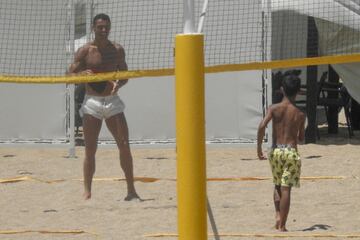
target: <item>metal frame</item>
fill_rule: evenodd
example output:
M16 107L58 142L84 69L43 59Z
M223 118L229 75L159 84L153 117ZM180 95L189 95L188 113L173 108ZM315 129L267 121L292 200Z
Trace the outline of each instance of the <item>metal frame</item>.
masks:
M271 0L262 0L262 21L263 47L262 45L263 51L263 61L271 61L272 56L271 53L271 46L272 42L271 40L272 36L271 5ZM264 109L264 115L268 106L272 104L272 69L263 69L263 82L264 86L263 87L264 91L263 91L265 102L263 105ZM267 141L265 143L268 147L272 146L273 141L272 136L272 122L270 122L267 129L266 136Z

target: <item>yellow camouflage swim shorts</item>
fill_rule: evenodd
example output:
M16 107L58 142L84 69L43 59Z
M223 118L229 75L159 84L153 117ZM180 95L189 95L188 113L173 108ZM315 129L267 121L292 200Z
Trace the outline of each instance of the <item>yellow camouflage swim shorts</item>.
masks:
M270 151L269 156L269 160L272 172L274 184L279 186L296 187L300 187L301 160L299 154L295 148L285 147L276 147Z

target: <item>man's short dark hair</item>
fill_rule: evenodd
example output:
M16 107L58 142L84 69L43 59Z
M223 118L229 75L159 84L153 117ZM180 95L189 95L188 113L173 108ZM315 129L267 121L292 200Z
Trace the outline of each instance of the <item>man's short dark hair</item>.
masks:
M97 14L93 19L93 26L94 26L97 20L101 19L109 22L110 23L111 23L110 18L107 14L101 13L99 14Z
M293 74L291 74L283 77L282 85L285 95L289 97L293 97L294 96L299 92L301 84L301 81L299 77Z

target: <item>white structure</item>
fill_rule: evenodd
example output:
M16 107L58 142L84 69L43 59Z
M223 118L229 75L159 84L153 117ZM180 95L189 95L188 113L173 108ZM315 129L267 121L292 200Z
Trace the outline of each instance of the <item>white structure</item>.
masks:
M75 0L62 1L50 0L46 4L38 0L27 0L25 6L22 0L1 0L0 18L4 23L11 22L11 16L23 16L23 22L14 24L15 28L8 33L8 38L0 38L1 46L12 44L10 48L0 48L0 56L9 56L8 49L23 48L21 52L16 52L20 62L0 62L0 74L43 75L63 75L72 59L75 46L75 39L89 34L91 19L95 14L102 12L108 13L112 20L112 40L122 43L127 53L127 61L130 69L142 69L159 68L156 64L143 67L139 61L139 56L161 59L165 67L173 67L173 43L175 34L182 31L181 0L178 12L172 12L170 20L178 28L162 29L158 33L156 26L163 26L162 19L139 17L135 23L118 9L107 7L108 0L96 1L84 0L75 5ZM71 142L74 133L69 121L73 116L70 106L73 100L71 88L63 84L51 85L32 85L2 84L0 88L0 123L0 142L13 142ZM253 143L256 138L256 129L262 117L267 98L263 89L272 89L265 86L269 79L264 71L248 71L212 74L206 75L206 118L207 138L208 142ZM160 77L158 78L143 78L130 80L119 92L127 107L125 111L127 118L132 142L147 143L175 142L175 126L174 77ZM252 41L240 49L252 48L258 50L257 61L261 61L266 53L263 48L262 16L263 6L261 0L247 0L249 8L256 9L254 19L259 19L248 26L256 30L251 35ZM164 12L151 1L143 1L146 7L137 5L137 2L129 1L139 16L145 16L151 11L153 17ZM39 51L28 45L44 42L48 45L47 52L58 60L34 58ZM168 42L154 42L146 33L150 22L161 39L168 39ZM239 16L233 24L239 27L238 34L248 36L248 32L241 28L241 24L246 20L247 16ZM206 37L207 26L206 21L220 21L219 16L208 14L204 23L204 32ZM100 136L102 143L112 138L104 126ZM44 20L45 31L35 24L33 18L41 16ZM208 36L206 40L220 46L225 43L214 36ZM168 48L168 55L158 57L156 50ZM139 52L138 46L149 45L145 53ZM10 7L6 8L6 4L16 5L26 7L15 9ZM26 61L27 70L21 70L21 61ZM85 14L86 18L75 17L75 12ZM22 14L22 11L37 11L33 14ZM31 40L25 44L22 35ZM229 54L219 50L216 55ZM48 36L54 36L50 42Z
M265 84L264 71L247 71L245 72L231 72L206 75L206 120L207 138L208 142L225 143L254 143L256 136L256 131L264 110L263 88ZM175 139L175 94L174 77L159 77L157 78L143 78L130 80L119 92L126 105L125 111L128 122L131 140L140 143L173 143ZM140 69L145 68L138 59L140 50L133 46L153 46L145 51L158 53L164 46L172 50L175 34L183 31L182 14L182 0L178 4L179 10L170 19L177 28L164 31L162 19L154 17L150 19L139 17L136 24L127 25L130 21L130 14L123 14L115 9L106 9L110 1L93 1L92 17L102 11L110 15L112 22L112 31L110 38L123 44L127 54L127 61L130 69ZM248 9L257 9L257 17L253 15L257 22L252 22L250 28L257 29L253 34L252 46L246 46L242 48L257 49L259 57L256 61L261 61L262 51L262 27L261 23L262 5L261 1L248 1ZM146 5L123 3L124 10L131 5L132 10L140 16L145 6L147 11L153 12L153 16L162 15L164 10L149 2L141 2ZM163 39L169 39L164 43L153 43L154 39L146 37L148 27L154 28L154 32L161 35ZM220 17L226 18L226 16L220 16L210 12L205 18L203 34L207 35L207 21L218 22ZM239 16L232 24L239 27L238 31L243 37L247 35L246 29L240 29L247 16ZM206 41L219 47L223 44L222 39L215 36L208 36ZM105 142L112 139L111 135L104 126L101 132L100 139ZM169 55L163 55L162 57L169 67L173 67L173 58L171 50ZM203 0L197 1L197 7L202 7ZM227 52L218 52L219 58L227 54ZM80 45L84 38L74 41ZM213 49L207 49L208 53ZM160 67L154 64L154 68ZM224 4L223 8L229 7ZM208 28L211 30L211 24Z
M1 0L0 17L2 23L0 29L2 36L0 40L0 74L29 75L64 75L68 63L69 55L66 46L70 39L69 30L63 26L68 26L68 5L61 1L51 0L46 4L41 4L35 0L24 1L18 0L5 1ZM0 142L38 142L63 143L69 140L69 111L68 106L69 98L67 86L63 84L54 85L18 84L0 84ZM45 48L54 58L40 58L38 53L43 53ZM35 16L42 22L34 21ZM22 6L17 9L13 6ZM28 14L30 10L33 14Z
M319 55L324 56L338 54L360 53L360 45L359 41L360 37L360 2L355 0L322 0L316 1L316 6L314 0L276 0L271 3L272 14L274 18L282 18L276 23L283 22L283 26L276 26L276 30L272 33L278 38L276 42L281 43L283 38L284 39L289 37L284 35L282 30L285 27L291 29L291 24L297 25L296 30L302 29L305 32L297 34L293 41L303 42L304 55L306 52L306 48L307 16L311 16L315 18L317 28L319 35ZM338 64L332 65L344 83L351 96L360 103L360 62L348 64ZM277 55L284 58L287 54L291 54L291 49L284 49L280 46L273 48ZM295 18L299 21L288 21Z

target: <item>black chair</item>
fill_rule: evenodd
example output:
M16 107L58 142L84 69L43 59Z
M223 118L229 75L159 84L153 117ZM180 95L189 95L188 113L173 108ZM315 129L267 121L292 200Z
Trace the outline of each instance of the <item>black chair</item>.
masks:
M339 113L343 107L344 111L349 135L350 139L354 135L352 127L350 114L351 102L351 98L348 92L345 87L342 83L334 83L325 81L326 78L320 80L318 87L318 97L317 101L318 106L324 106L327 122L329 123L330 119L329 108L336 109L337 113Z
M318 96L320 95L322 86L326 80L328 75L328 73L326 70L321 76L319 82L317 83L317 87L316 96ZM298 95L302 95L306 96L307 92L307 85L303 85L303 83L300 88L300 91ZM304 106L305 108L304 104L306 104L306 100L296 100L296 102L295 103L300 106Z
M328 72L326 71L324 72L323 72L318 83L317 82L316 96L319 96L321 87L320 86L326 81L328 74ZM304 99L298 99L295 101L295 105L301 110L304 112L306 112L306 105L307 101L306 98ZM307 85L302 84L300 88L300 91L297 98L300 98L300 96L306 96L307 94ZM317 119L316 130L316 134L318 139L320 139L320 132L318 126L319 122ZM318 106L320 105L316 105ZM318 108L320 107L316 107Z
M356 101L356 100L352 98L350 101L351 101L351 119L352 129L355 130L360 130L360 103Z

